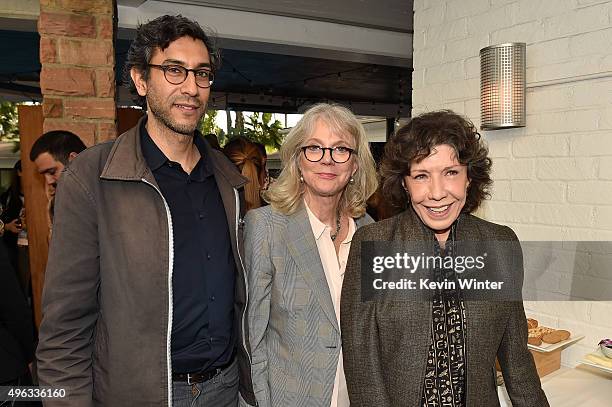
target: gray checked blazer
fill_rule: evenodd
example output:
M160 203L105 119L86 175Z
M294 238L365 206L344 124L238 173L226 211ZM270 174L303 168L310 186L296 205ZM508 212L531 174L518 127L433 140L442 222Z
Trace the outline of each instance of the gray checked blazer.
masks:
M259 406L292 407L321 406L328 407L330 403L341 345L341 336L331 296L305 206L303 204L298 211L287 217L268 206L249 211L246 217L245 242L245 267L248 277L249 304L248 313L249 337L252 354L252 372L255 395ZM356 228L373 221L368 215L356 220Z
M361 291L361 243L367 241L427 241L432 239L411 208L397 216L365 227L356 232L353 238L343 284L341 304L341 319L344 365L351 407L420 407L432 327L432 309L430 301L404 301L385 299L362 302ZM498 357L512 404L516 407L549 407L538 377L533 359L527 348L527 326L522 301L465 301L466 323L466 407L489 407L500 406L495 381L495 361ZM510 228L485 221L469 214L461 214L456 227L457 241L506 241L519 243L517 237Z

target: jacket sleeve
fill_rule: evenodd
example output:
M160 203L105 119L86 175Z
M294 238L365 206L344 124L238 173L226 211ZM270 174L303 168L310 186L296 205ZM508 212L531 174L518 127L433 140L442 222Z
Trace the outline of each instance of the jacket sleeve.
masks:
M266 336L270 313L270 297L273 274L273 265L271 259L270 241L272 232L270 227L259 211L250 211L246 217L245 240L245 265L249 286L249 300L248 313L249 335L252 357L251 366L253 387L258 406L266 407L271 405L268 377L268 361L266 341Z
M368 407L372 406L391 407L390 397L388 393L381 361L382 357L376 302L372 301L363 302L361 298L361 252L362 230L360 229L354 234L344 278L341 299L341 316L342 348L345 374L351 407Z
M505 331L497 354L508 393L514 407L549 407L545 393L542 389L533 358L527 347L528 331L527 322L521 298L516 301L508 303L510 312ZM510 230L515 246L512 250L513 255L518 255L519 259L515 262L517 270L512 271L520 274L516 276L522 287L523 273L523 260L520 244L514 232Z
M42 304L43 316L39 336L39 345L37 351L39 381L41 385L65 389L66 397L62 399L47 399L45 406L92 406L92 368L93 336L99 308L97 293L99 286L99 253L96 209L92 195L74 173L67 169L63 174L58 186L55 203L55 220L46 270Z

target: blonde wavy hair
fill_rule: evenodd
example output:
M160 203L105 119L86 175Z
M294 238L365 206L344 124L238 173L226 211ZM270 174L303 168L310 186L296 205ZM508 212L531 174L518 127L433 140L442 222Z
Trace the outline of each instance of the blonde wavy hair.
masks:
M321 103L313 106L307 110L299 122L291 130L284 141L280 149L280 155L283 167L277 181L271 184L268 190L263 193L263 197L276 210L287 215L294 213L300 206L304 189L304 184L300 182L300 174L299 164L302 152L301 148L309 137L314 133L316 125L319 120L325 123L333 133L340 135L348 134L353 137L355 144L355 150L349 161L356 160L357 169L353 176L354 182L347 184L339 201L339 210L354 218L363 216L366 209L366 201L375 191L378 185L374 161L369 148L364 128L351 111L341 105Z

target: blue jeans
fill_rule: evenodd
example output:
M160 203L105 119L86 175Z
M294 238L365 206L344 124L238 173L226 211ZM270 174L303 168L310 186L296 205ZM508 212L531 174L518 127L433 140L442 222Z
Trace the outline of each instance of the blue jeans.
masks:
M238 406L239 383L239 376L237 358L233 361L229 366L214 377L207 381L202 383L190 384L186 382L178 381L173 381L173 405L176 407L234 407Z

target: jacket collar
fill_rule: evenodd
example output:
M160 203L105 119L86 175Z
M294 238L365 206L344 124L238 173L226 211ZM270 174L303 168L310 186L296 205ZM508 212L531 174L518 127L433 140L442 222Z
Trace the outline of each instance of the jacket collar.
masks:
M155 183L152 173L148 166L145 158L142 152L141 139L141 127L147 119L146 115L139 120L137 125L121 135L116 139L107 159L103 170L100 176L101 179L132 181L139 181L145 178L150 182ZM205 150L205 154L210 158L210 162L217 177L222 176L232 187L237 188L245 184L247 181L237 170L229 160L224 157L223 153L212 149L207 142L203 144ZM199 131L195 136L199 138Z
M146 120L146 115L141 118L136 126L119 136L115 141L104 166L100 178L104 179L134 181L140 181L148 173L152 176L142 152L140 128L142 122Z

